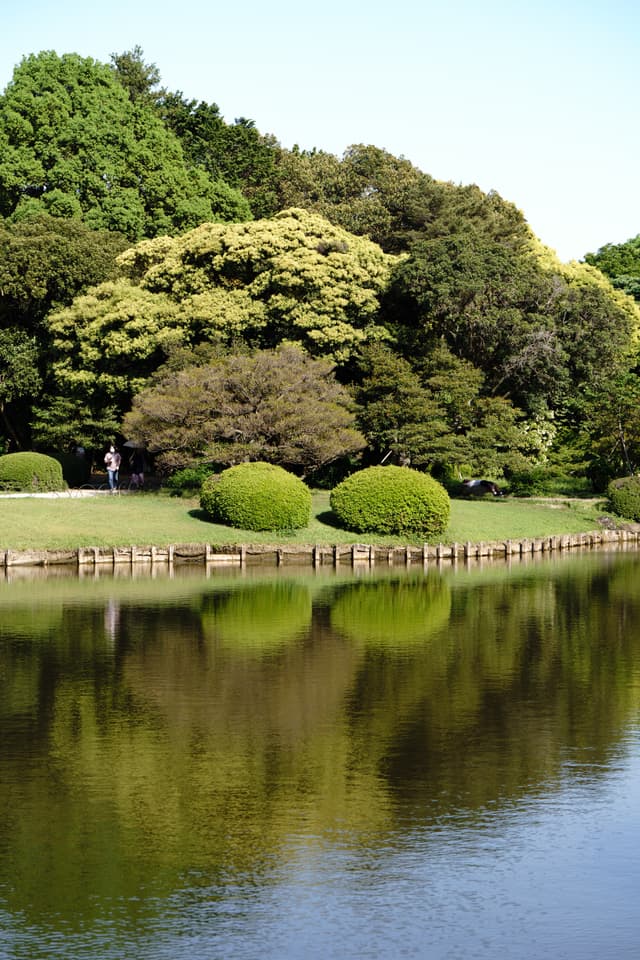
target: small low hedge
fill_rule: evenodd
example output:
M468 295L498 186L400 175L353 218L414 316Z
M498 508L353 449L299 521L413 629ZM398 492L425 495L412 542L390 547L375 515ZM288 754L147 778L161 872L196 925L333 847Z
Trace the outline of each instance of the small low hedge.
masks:
M63 477L62 467L59 461L44 454L33 452L17 452L0 456L0 490L15 492L58 492L67 489L67 485Z
M640 476L631 476L612 480L607 487L607 493L613 512L622 517L635 521L640 521Z
M448 525L450 514L450 499L444 487L430 476L408 467L381 466L367 468L348 477L333 490L330 497L331 509L338 520L346 529L364 533L370 532L406 536L417 535L429 539L441 535Z
M201 489L203 482L213 475L213 470L208 464L200 465L183 468L174 472L165 482L165 487L170 490L171 496L181 497L197 496Z
M239 464L205 480L201 489L200 503L203 510L213 521L240 529L255 531L281 531L297 529L308 525L311 512L311 492L302 480L278 466L262 462L252 462Z

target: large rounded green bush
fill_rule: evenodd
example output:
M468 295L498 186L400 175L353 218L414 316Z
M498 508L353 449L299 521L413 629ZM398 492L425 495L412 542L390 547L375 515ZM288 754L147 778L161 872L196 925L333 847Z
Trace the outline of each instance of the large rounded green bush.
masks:
M640 476L632 476L612 480L607 487L607 493L613 512L622 517L635 521L640 521Z
M348 477L331 492L330 502L332 511L343 526L356 532L374 532L383 534L418 535L428 539L441 535L448 525L450 513L450 499L444 487L428 475L407 467L381 466L365 469Z
M67 489L60 462L52 457L37 452L18 452L0 456L0 490L19 492L55 492Z
M203 510L214 521L240 529L258 531L292 530L308 525L311 511L311 492L302 480L280 467L262 462L251 462L236 465L225 470L220 474L209 478L202 485L200 502Z

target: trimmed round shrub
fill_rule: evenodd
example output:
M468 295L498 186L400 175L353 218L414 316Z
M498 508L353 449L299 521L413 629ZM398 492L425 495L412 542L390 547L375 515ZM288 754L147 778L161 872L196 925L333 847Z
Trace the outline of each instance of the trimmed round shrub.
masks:
M41 453L31 452L18 452L0 456L0 489L5 491L24 492L55 492L67 489L60 462L54 458Z
M419 535L427 539L435 537L443 533L449 521L450 511L450 499L444 487L430 476L408 467L380 466L367 468L348 477L333 490L330 497L331 508L341 525L350 530L363 533L372 532L383 534Z
M632 476L612 480L607 487L607 493L613 512L622 517L635 521L640 521L640 476Z
M200 501L202 509L214 521L240 529L255 531L293 530L308 525L311 511L311 494L304 482L281 467L263 462L248 462L225 469L221 474L210 477L202 484Z

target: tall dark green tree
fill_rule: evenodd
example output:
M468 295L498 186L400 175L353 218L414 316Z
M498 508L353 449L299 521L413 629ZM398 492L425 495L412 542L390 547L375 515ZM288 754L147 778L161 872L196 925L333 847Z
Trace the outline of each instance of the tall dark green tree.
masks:
M153 109L140 99L134 103L109 66L72 54L60 56L50 51L23 58L0 100L0 215L18 220L35 211L83 219L91 228L118 231L131 239L184 230L207 220L246 219L251 215L244 198L226 184L212 181L203 170L188 167L178 139L166 128Z
M120 54L112 53L111 62L117 78L127 92L132 103L144 103L154 107L165 91L158 89L161 78L160 72L155 63L145 63L144 58L144 52L140 46L136 45L133 49Z
M397 263L384 306L385 315L403 353L415 361L426 358L442 338L457 357L471 361L484 372L487 392L507 396L518 406L533 413L560 407L585 383L601 375L604 370L614 371L630 350L639 327L639 313L630 299L616 292L601 274L586 265L563 265L542 254L533 242L519 248L487 235L468 224L465 230L445 237L416 239L410 246L409 255Z
M416 237L431 239L462 231L470 224L478 232L498 242L510 243L512 249L532 236L521 212L494 193L485 194L476 186L460 186L436 180L403 158L398 158L374 145L352 145L340 159L324 151L283 151L278 158L278 194L280 207L298 206L313 210L353 233L368 236L389 252L403 252Z
M385 344L373 344L362 350L360 358L360 376L353 388L357 407L357 423L369 442L368 456L375 462L393 461L424 467L441 476L451 478L482 474L497 478L509 471L531 466L539 452L532 434L527 429L523 414L505 398L483 395L484 379L482 372L469 362L457 358L440 342L419 371Z
M15 222L0 222L0 368L3 430L17 448L31 445L31 405L39 399L43 385L55 395L57 382L52 377L50 338L44 319L52 309L67 306L86 288L116 275L116 256L128 245L121 234L92 230L80 221L42 215Z
M252 120L240 117L232 124L225 123L217 104L185 99L181 92L165 93L158 100L158 111L165 123L179 139L188 162L204 171L214 180L221 180L241 191L249 201L253 215L257 218L270 216L280 208L276 191L278 173L275 162L281 150L274 137L261 134Z

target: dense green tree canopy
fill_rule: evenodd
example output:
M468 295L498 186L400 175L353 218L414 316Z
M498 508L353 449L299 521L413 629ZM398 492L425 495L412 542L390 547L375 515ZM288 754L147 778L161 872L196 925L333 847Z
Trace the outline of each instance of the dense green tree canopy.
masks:
M0 222L0 325L17 324L27 329L35 329L51 308L69 305L75 296L85 289L116 275L116 258L128 245L123 235L104 230L94 231L79 220L54 217L44 214L13 223L9 221Z
M589 252L585 257L585 261L589 264L596 267L609 277L614 287L623 290L640 302L640 234L621 244L608 244L599 249L595 254Z
M521 211L495 193L434 179L405 159L371 145L355 144L341 158L322 151L286 150L244 117L227 124L218 106L161 88L160 72L137 45L103 64L74 54L38 53L24 58L0 99L0 394L5 437L17 445L61 446L75 440L88 446L117 431L133 397L177 350L212 344L238 355L294 343L313 357L337 364L338 377L357 391L359 423L369 442L368 459L406 458L429 469L472 469L496 474L538 457L535 436L555 436L607 470L620 469L619 451L630 436L640 325L640 239L603 247L583 263L563 265L535 239ZM619 407L625 427L617 432L606 417ZM606 383L618 385L608 400Z
M439 343L420 372L385 345L379 344L366 348L360 358L361 379L354 391L357 408L357 423L368 440L371 458L376 462L390 461L424 467L437 473L451 472L459 477L482 474L498 478L506 472L530 467L542 453L536 436L520 411L504 398L483 395L484 376L471 362L457 359L444 344Z
M579 443L588 471L598 480L636 474L640 469L640 378L635 372L621 371L617 376L602 378L581 397Z
M88 287L116 274L116 256L128 245L122 235L102 230L94 231L80 221L43 215L15 222L0 221L0 337L4 338L0 356L0 377L4 384L2 414L7 434L17 448L29 445L32 404L40 397L42 386L55 394L57 387L56 381L47 383L51 370L50 335L44 320L49 310L70 304L75 296Z
M6 432L17 447L21 446L17 428L10 413L10 403L37 394L41 385L41 378L38 366L38 348L35 338L27 336L21 329L0 329L0 414Z
M136 45L132 50L118 54L111 54L111 63L118 80L126 90L132 103L142 101L148 105L155 106L166 91L157 89L161 79L160 72L155 63L147 64L143 58L144 54L141 46Z
M138 244L119 259L131 283L155 294L167 295L187 315L194 336L206 338L212 332L243 338L259 346L272 347L285 340L299 342L310 352L345 360L359 344L385 335L377 320L380 293L385 289L394 260L365 238L353 236L311 213L295 209L281 212L272 219L225 225L206 224L174 240L162 238Z
M509 396L516 404L534 412L562 404L570 391L617 365L620 357L632 351L640 326L640 313L630 298L616 292L598 270L579 264L562 265L548 252L533 243L517 250L470 227L463 232L436 239L417 239L410 245L409 256L397 263L385 302L385 316L404 353L417 361L427 357L442 337L456 356L474 362L484 373L489 391Z
M163 93L158 102L158 112L168 127L179 139L186 157L191 164L203 169L213 180L221 180L240 190L249 202L254 216L258 218L270 216L286 204L279 203L277 188L279 172L275 164L281 152L275 138L261 134L251 120L239 118L232 124L226 124L216 104L209 104L203 101L188 100L180 93Z
M282 207L295 206L310 209L355 234L368 236L389 252L403 252L414 238L446 237L472 223L478 233L516 248L532 236L521 212L494 193L485 194L475 186L462 187L435 180L403 158L398 158L379 148L360 144L350 147L341 159L322 151L300 152L296 150L279 154L279 200Z
M333 379L331 364L324 360L314 360L294 346L282 346L272 351L260 351L253 355L223 356L209 362L159 372L152 383L135 397L132 411L125 416L123 429L126 435L144 443L149 450L159 453L158 461L166 468L173 468L204 460L229 465L249 460L260 460L279 465L305 476L338 458L362 448L366 442L355 428L348 392Z
M206 224L178 238L163 237L141 242L118 258L125 277L97 286L47 318L48 333L52 341L55 394L39 407L38 437L51 439L51 413L66 398L66 415L59 428L71 437L86 436L87 423L101 424L101 410L110 411L101 429L107 434L114 408L126 412L133 396L175 348L209 342L244 342L252 347L271 348L285 341L300 343L310 353L335 360L348 359L361 344L386 335L377 324L378 297L387 283L392 259L366 239L352 236L306 211L288 211L270 220L231 225Z
M92 228L119 231L131 239L186 229L206 220L247 218L250 214L245 200L225 184L212 181L203 171L188 168L179 142L144 101L132 102L110 67L74 54L60 56L50 51L23 58L0 101L0 216L19 218L36 209L56 216L81 217Z

